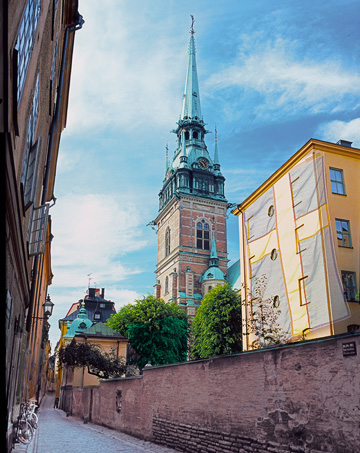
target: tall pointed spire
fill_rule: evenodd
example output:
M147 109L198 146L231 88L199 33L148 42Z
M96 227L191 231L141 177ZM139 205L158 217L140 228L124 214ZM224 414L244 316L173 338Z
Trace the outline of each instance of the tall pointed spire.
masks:
M217 131L216 124L215 127L215 143L214 160L214 170L219 172L220 170L220 166L218 150L218 146Z
M169 167L168 151L168 143L166 143L166 162L165 175Z
M181 116L181 120L188 119L194 119L200 121L202 118L201 113L200 100L200 96L198 82L195 49L195 43L194 34L195 32L193 28L194 19L192 15L192 23L190 31L191 36L189 46L189 56L187 74L184 93L183 98L183 102Z
M216 246L215 231L213 231L212 244L210 256L209 265L210 267L214 266L218 266L219 262L219 261L216 248L217 248Z

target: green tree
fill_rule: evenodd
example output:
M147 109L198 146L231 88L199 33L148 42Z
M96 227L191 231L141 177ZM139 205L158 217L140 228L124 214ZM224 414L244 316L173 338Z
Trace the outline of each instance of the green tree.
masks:
M129 304L123 307L107 321L107 325L116 331L129 338L131 346L139 356L138 364L141 368L149 361L152 365L170 363L186 360L188 346L188 319L186 314L178 305L171 302L166 303L161 299L156 299L153 295L148 295L140 300L136 300L134 304Z
M127 371L127 367L124 360L120 358L116 358L114 353L104 353L99 345L84 343L78 343L72 342L64 348L62 348L57 352L60 364L76 368L87 367L88 373L92 374L104 379L123 376Z
M241 297L236 291L232 289L228 282L224 285L215 287L205 295L197 312L192 324L193 343L192 348L192 353L195 358L206 358L212 356L242 352L242 332L241 309Z

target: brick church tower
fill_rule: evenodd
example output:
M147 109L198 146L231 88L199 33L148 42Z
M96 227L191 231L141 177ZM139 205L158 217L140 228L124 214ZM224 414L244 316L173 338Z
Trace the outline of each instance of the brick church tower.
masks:
M166 165L164 181L159 194L159 212L154 222L158 230L158 241L155 296L178 304L184 307L189 315L194 315L204 295L213 287L224 283L227 270L227 245L226 216L228 204L224 194L224 178L220 170L216 133L213 158L211 157L205 142L205 136L208 132L201 113L195 51L194 31L192 26L190 32L189 56L187 73L181 113L176 129L172 131L177 135L177 145L171 162L166 152Z

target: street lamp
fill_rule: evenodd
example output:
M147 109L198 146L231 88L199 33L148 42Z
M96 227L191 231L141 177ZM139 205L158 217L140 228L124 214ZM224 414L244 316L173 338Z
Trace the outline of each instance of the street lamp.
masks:
M45 303L44 301L43 307L44 315L46 319L50 317L51 316L53 311L54 303L53 304L50 298L50 296L49 294L46 298Z
M43 319L47 320L52 314L54 303L53 304L50 298L50 295L48 295L43 305L43 310L44 316L42 317L37 317L35 316L31 318L35 319Z

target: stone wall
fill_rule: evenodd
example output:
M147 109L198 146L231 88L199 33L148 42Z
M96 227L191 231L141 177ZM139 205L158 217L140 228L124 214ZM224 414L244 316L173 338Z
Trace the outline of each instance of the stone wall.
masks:
M71 393L72 414L89 419L93 422L183 451L194 452L311 452L358 453L360 442L360 406L359 402L360 368L358 355L344 355L346 344L355 344L358 354L360 350L360 334L347 334L277 348L172 365L147 368L141 377L101 381L100 387L66 390Z

